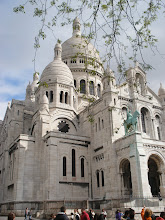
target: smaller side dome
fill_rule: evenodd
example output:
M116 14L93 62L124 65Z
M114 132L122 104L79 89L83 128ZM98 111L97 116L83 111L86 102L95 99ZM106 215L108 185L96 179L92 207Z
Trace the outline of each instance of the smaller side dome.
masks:
M54 49L55 54L54 61L47 65L42 74L41 77L40 81L43 82L49 83L51 80L51 82L55 82L65 84L71 86L73 85L74 79L73 81L73 76L70 69L69 68L61 59L62 47L60 43L58 41Z
M158 96L160 96L165 95L165 88L163 88L162 83L160 83L160 87L158 91Z

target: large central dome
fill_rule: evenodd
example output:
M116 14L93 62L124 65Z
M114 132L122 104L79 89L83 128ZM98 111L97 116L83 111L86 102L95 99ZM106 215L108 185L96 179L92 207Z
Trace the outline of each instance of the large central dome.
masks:
M60 44L56 44L55 49L55 58L51 63L47 65L42 74L41 77L40 81L43 82L49 83L54 82L62 83L63 84L72 85L73 83L73 76L68 66L63 62L62 63L61 57L61 53L62 49Z
M80 22L78 18L76 18L73 23L73 36L69 39L65 41L62 45L63 50L62 54L62 58L63 60L67 58L76 56L89 57L96 58L98 62L100 62L100 58L97 51L94 46L90 43L83 37L81 36L81 32L80 28L81 28Z

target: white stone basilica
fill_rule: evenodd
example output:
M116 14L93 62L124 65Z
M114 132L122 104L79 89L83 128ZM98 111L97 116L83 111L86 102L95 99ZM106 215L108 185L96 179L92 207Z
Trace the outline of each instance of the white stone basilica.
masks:
M88 206L97 209L105 207L110 212L113 208L132 207L139 211L144 204L158 211L164 211L159 209L164 206L165 199L165 90L161 85L157 96L146 84L146 74L136 62L135 68L129 68L126 74L126 82L117 85L113 72L108 68L104 71L97 50L81 36L80 23L77 17L73 23L73 36L62 44L57 43L54 50L54 59L44 70L39 80L39 75L34 75L33 80L27 87L25 100L21 101L13 99L6 112L4 119L0 124L0 208L1 214L14 210L18 214L23 213L26 207L31 208L36 212L49 213L59 208L63 204L68 208L79 208ZM133 114L136 110L140 113L137 126L137 131L132 131L125 135L123 123L127 116L127 108ZM41 87L37 84L40 79ZM41 83L49 85L45 87Z

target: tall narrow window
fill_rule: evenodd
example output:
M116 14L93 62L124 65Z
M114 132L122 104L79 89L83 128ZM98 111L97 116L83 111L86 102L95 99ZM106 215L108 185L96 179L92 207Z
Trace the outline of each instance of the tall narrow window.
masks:
M160 131L159 127L157 127L158 140L161 140Z
M155 117L155 123L157 131L157 135L156 135L158 140L161 140L161 134L160 130L161 126L160 118L157 114Z
M74 78L74 85L76 89L76 80Z
M61 91L60 94L60 101L62 104L63 100L63 91Z
M50 102L53 102L53 91L50 91Z
M104 171L101 171L102 184L103 187L104 185Z
M114 99L114 105L116 105L116 99Z
M100 122L100 118L98 118L98 125L100 131L101 129Z
M81 177L84 177L84 158L81 158Z
M104 128L104 120L102 118L102 128Z
M76 176L76 172L75 161L76 163L75 158L75 151L76 150L72 149L72 177L75 177Z
M69 93L65 92L65 103L68 104L68 94Z
M143 132L146 133L146 128L145 121L145 117L144 113L141 114L142 128Z
M145 116L146 113L144 108L142 108L141 111L141 116L142 130L145 134L146 133L146 129Z
M48 91L46 91L46 95L48 99Z
M96 133L97 131L97 124L96 122L95 127Z
M17 112L17 115L19 115L19 109Z
M99 175L99 171L96 172L97 183L97 187L100 187Z
M63 176L66 176L66 157L63 157Z
M95 82L91 81L89 83L89 91L90 95L94 95L94 83Z
M99 83L97 86L97 96L100 97L101 95L101 87Z
M86 94L86 85L85 80L81 80L80 83L80 93Z

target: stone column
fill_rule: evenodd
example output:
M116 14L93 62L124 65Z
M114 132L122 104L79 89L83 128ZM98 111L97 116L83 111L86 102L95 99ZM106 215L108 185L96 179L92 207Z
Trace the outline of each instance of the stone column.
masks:
M155 129L156 125L155 127L155 122L154 118L151 119L152 129L152 136L155 140L156 136L156 131Z
M86 84L86 94L88 97L89 93L89 81L88 80L90 79L87 79Z
M15 200L17 201L21 201L25 198L23 198L24 188L24 173L25 167L24 169L25 161L25 147L23 146L19 143L18 150L17 168L17 176L16 191L16 196Z
M146 155L143 146L141 135L139 132L136 132L134 138L134 143L130 145L130 162L131 168L132 186L133 196L144 197L152 197L151 192L148 180L148 171L147 173L148 168L147 164Z
M58 87L56 82L54 90L54 102L56 107L57 103L59 103L60 99L60 95L58 91L58 90L57 86Z
M47 200L53 200L58 199L59 187L59 175L60 177L59 170L59 165L60 167L58 153L57 139L56 139L52 137L48 139L47 148L48 156L47 161L48 159L47 168L48 169L47 172L48 172L47 175L48 180L47 181Z
M71 87L70 92L70 104L72 108L73 106L73 87Z
M94 89L94 94L97 98L98 97L97 90L97 80L95 76Z
M123 172L120 172L121 183L120 181L121 187L120 185L121 189L121 195L123 198L124 194L124 185L123 176Z
M156 127L154 121L155 121L154 118L151 118L151 126L152 130L151 128L152 135L151 133L152 138L156 139L154 138L156 138L155 127Z
M163 197L165 197L165 169L163 169L162 172L160 170L160 195Z

